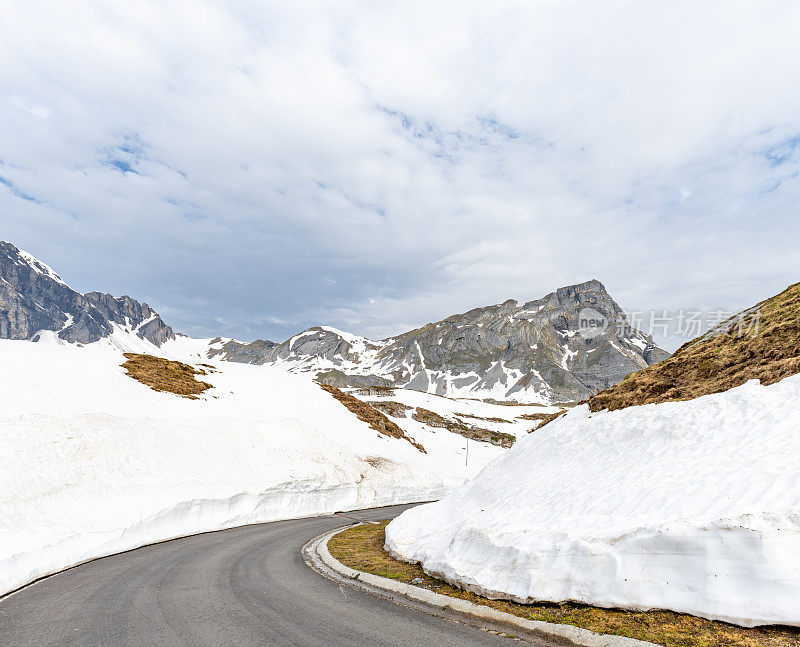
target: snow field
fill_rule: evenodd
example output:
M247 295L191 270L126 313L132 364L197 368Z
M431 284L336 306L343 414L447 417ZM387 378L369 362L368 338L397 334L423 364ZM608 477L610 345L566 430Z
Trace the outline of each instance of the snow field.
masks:
M379 435L306 377L290 375L277 368L210 361L218 370L202 378L215 386L196 401L154 391L125 375L121 350L149 351L121 331L116 339L83 346L0 340L0 593L10 591L37 578L89 559L179 536L240 525L344 510L438 498L473 474L504 450L488 445L470 455L469 466L463 461L463 438L454 434L433 434L422 429L414 436L429 452L424 455L406 441ZM180 339L166 344L162 355L184 360L200 341Z

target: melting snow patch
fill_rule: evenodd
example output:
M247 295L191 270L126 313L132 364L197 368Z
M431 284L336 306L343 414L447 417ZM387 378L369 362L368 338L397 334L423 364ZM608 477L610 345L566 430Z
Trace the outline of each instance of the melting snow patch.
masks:
M566 346L564 350L565 352L562 358L561 365L564 370L569 370L568 363L571 359L579 354L577 350L571 350Z
M626 340L633 345L643 350L647 349L647 344L641 339L637 337L631 337Z

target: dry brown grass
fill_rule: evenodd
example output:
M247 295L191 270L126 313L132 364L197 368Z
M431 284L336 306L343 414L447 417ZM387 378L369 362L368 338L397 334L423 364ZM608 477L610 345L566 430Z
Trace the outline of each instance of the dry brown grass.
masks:
M354 391L357 395L372 396L393 396L395 393L395 388L387 386L368 386L366 387L361 387Z
M549 418L554 414L542 413L530 413L528 414L524 414L516 417L519 419L524 420L540 421Z
M414 408L396 401L386 400L379 400L377 401L370 401L368 404L372 407L385 414L397 418L402 418L406 417L406 412Z
M531 433L566 413L567 409L563 409L557 412L548 414L544 413L535 413L518 416L519 419L536 421L539 423L527 433Z
M442 428L470 439L508 448L512 446L515 441L515 436L467 424L462 421L448 419L434 412L418 406L412 415L413 419L431 427Z
M685 344L669 358L626 377L622 382L591 397L587 401L592 411L613 410L643 404L694 399L704 395L726 391L756 377L763 384L771 384L800 371L800 283L791 286L781 293L744 312L741 321L745 325L738 327L739 319L730 320L722 329L722 334L706 336ZM751 325L756 323L757 318L757 334L752 335Z
M418 578L423 581L417 585L432 591L492 607L498 610L532 620L573 625L601 633L618 635L652 642L670 647L760 647L764 646L793 647L800 645L800 629L784 627L773 627L746 629L723 623L667 611L638 612L601 608L575 604L545 604L523 605L510 602L489 600L472 593L455 588L440 580L426 575L419 565L400 562L390 557L384 550L386 521L378 525L366 525L353 527L335 535L327 546L334 557L351 568L408 583Z
M357 418L367 423L374 429L380 433L391 437L405 439L423 453L427 453L424 447L406 435L400 427L370 405L335 387L319 383L320 387L331 394L336 399L357 416Z
M540 429L551 422L558 418L567 413L567 409L563 409L557 412L545 415L541 420L537 427L531 430L531 432Z
M163 392L168 392L192 399L197 399L197 395L212 387L211 384L197 380L195 376L208 374L203 370L184 363L144 354L130 353L123 353L126 360L121 366L126 369L128 375L155 390Z
M505 423L512 424L512 421L510 420L497 417L485 417L472 414L464 413L455 413L456 416L463 418L467 418L490 422L499 423Z

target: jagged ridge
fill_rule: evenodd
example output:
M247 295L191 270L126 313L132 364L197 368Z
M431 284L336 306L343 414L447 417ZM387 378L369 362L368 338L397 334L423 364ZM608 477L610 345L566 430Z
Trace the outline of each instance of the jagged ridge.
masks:
M598 280L560 288L540 299L520 304L512 300L454 315L392 338L376 341L326 326L312 327L279 344L265 339L247 343L216 338L203 347L207 356L238 362L279 365L291 371L311 374L320 382L337 387L391 386L408 388L441 395L510 401L549 403L579 401L619 382L626 376L670 356L647 335L628 326L625 315ZM38 340L46 336L65 342L90 343L113 335L118 328L160 347L176 335L146 303L96 292L81 294L68 286L51 268L7 241L0 244L0 338ZM588 335L584 329L586 313L603 321L603 327Z
M85 344L95 342L114 333L114 323L159 347L167 340L176 338L174 331L162 321L160 316L145 303L141 303L127 296L117 297L99 292L79 293L67 285L51 268L11 243L2 241L0 245L0 338L37 341L47 334L54 335L62 341Z
M525 401L558 402L581 400L620 381L627 375L664 359L670 355L655 345L651 337L629 326L624 313L597 279L564 288L519 306L514 300L457 314L389 339L375 341L325 326L312 327L279 344L258 341L247 345L231 341L219 351L225 359L261 364L280 364L296 372L311 372L321 381L337 386L398 386L446 395ZM607 327L593 335L581 335L581 313L588 308L605 318Z

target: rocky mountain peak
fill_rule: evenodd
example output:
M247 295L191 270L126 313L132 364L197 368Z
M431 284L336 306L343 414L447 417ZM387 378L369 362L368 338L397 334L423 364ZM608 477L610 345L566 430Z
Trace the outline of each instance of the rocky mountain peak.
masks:
M72 289L48 266L12 243L4 241L0 243L0 338L38 341L47 335L66 342L89 343L114 334L114 324L158 346L175 337L174 333L149 306L126 296L118 298L97 292L82 294Z
M89 292L84 295L101 313L109 321L113 321L121 326L133 329L140 338L146 339L157 346L161 346L166 340L175 338L174 332L147 303L141 303L127 295L116 297L98 292Z
M555 293L560 297L562 295L571 295L587 293L599 293L608 294L604 285L602 282L596 279L590 279L590 280L580 283L558 288Z
M6 268L10 273L12 264L18 266L19 271L25 271L34 273L51 279L59 284L66 285L59 275L48 266L27 252L22 250L12 243L7 241L0 241L0 263L4 263Z
M280 344L261 342L231 347L225 358L259 364L278 364L292 371L313 373L322 381L337 386L399 386L443 395L539 402L573 401L582 399L621 380L625 375L669 356L649 336L628 326L624 313L599 280L592 280L560 288L542 298L519 305L515 299L453 315L391 338L375 341L325 326L309 328ZM581 317L588 314L603 327L583 332Z

